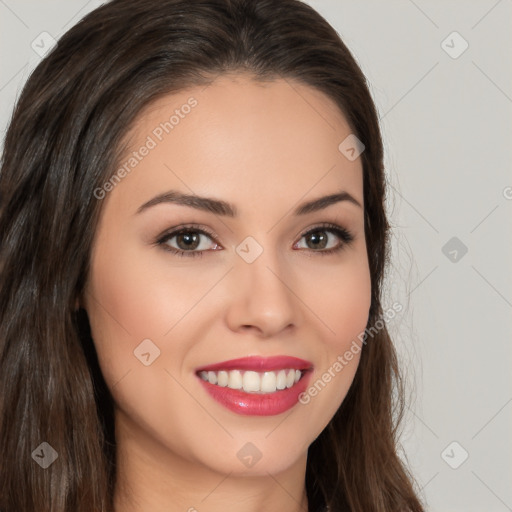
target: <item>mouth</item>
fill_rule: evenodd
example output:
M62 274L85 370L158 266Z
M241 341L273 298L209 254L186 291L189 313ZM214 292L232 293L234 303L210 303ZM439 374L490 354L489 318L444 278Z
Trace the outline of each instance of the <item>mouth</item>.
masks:
M238 369L227 371L201 371L198 376L206 382L219 387L225 387L235 390L242 390L247 393L253 393L268 394L290 388L296 384L303 376L307 370L301 370L300 369L282 369L278 371L270 371L262 372L238 370Z
M299 394L307 387L307 382L313 369L312 363L298 358L286 356L276 356L267 358L254 356L245 358L236 359L198 368L196 374L210 396L229 409L239 414L250 415L272 415L282 413L297 404Z

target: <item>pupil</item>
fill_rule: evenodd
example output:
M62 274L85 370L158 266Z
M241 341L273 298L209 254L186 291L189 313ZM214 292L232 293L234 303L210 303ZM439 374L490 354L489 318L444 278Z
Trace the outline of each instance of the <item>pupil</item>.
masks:
M187 233L183 233L178 236L178 243L179 245L181 241L185 241L185 247L188 249L193 249L197 248L199 235L195 234Z
M316 231L318 232L313 233L310 235L312 240L313 240L314 245L316 243L319 241L325 243L321 243L321 248L324 248L326 244L327 237L324 235L320 235L319 237L318 233L323 233L320 231Z

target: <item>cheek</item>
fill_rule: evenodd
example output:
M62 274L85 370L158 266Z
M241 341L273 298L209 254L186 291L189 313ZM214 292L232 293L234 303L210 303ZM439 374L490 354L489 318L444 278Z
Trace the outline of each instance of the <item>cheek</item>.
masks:
M355 339L366 328L371 301L371 286L369 273L362 270L345 277L344 282L338 285L340 292L337 307L333 305L330 311L333 319L333 329L337 334L336 338L337 340L336 344L339 350L344 349L348 343Z
M197 300L200 293L204 293L204 288L194 284L198 282L184 277L176 279L178 272L172 272L162 264L162 256L148 258L148 247L137 247L123 246L121 241L110 240L102 243L102 250L93 256L91 264L90 281L89 286L90 304L93 311L98 313L99 332L107 328L110 332L110 338L119 340L130 339L133 344L146 338L160 340L190 308ZM156 249L151 248L152 253L156 253Z
M89 278L86 290L85 302L90 322L92 335L100 363L107 382L115 383L128 371L141 365L134 352L140 345L146 347L149 339L160 353L155 365L170 364L164 350L172 336L174 327L180 328L188 319L187 315L197 304L208 289L218 279L217 275L208 275L207 269L204 277L191 267L175 268L170 266L166 253L140 244L126 243L133 235L117 232L104 236L100 233L96 250L92 254ZM173 361L179 361L188 347L186 342L173 344Z
M371 280L367 260L363 257L354 257L350 262L326 269L320 273L316 274L314 293L309 292L307 296L311 297L311 308L325 327L323 331L327 334L324 340L332 358L332 352L344 351L357 336L366 329L371 301Z
M316 367L314 376L301 403L315 411L319 425L324 426L328 423L343 401L353 381L359 362L362 349L361 335L366 329L371 301L371 282L367 260L362 256L361 259L355 258L350 262L330 270L328 273L317 274L316 284L324 286L315 288L316 292L311 297L314 312L323 326L322 331L326 334L321 338L322 342L320 364Z
M166 317L166 312L169 308L169 304L162 301L162 286L145 266L133 249L122 244L122 236L98 237L98 249L92 254L89 278L86 290L85 301L91 327L91 332L105 378L114 383L136 363L134 351L143 340L150 339L157 345L164 332L169 329L169 322Z

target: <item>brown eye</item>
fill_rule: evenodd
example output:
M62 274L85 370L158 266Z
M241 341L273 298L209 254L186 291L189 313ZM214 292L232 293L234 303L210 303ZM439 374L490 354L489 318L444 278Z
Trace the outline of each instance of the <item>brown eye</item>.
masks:
M170 232L161 237L156 244L163 246L164 249L180 256L202 256L202 253L209 250L215 250L220 247L213 239L214 235L202 229L194 228L181 228L181 229ZM208 238L211 242L207 242ZM211 246L213 242L213 249Z
M352 242L354 238L352 234L344 228L330 224L315 227L303 234L301 238L305 238L307 247L305 247L313 252L317 252L324 255L333 253L341 250ZM337 244L335 239L338 238L339 242Z

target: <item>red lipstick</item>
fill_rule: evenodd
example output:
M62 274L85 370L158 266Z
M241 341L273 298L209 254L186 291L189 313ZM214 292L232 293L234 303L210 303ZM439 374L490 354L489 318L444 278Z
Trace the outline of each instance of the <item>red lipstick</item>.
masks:
M281 356L264 357L258 356L252 356L229 360L197 368L195 372L206 371L235 370L270 371L290 368L302 370L312 369L313 364L308 361L294 357Z
M286 356L277 356L269 357L253 356L236 359L199 367L195 370L201 384L210 396L219 403L235 413L243 415L268 416L280 414L292 408L298 401L299 395L306 390L311 376L313 366L311 362L294 357ZM264 378L271 382L270 388L276 391L243 391L242 386L242 377L247 372L251 373L252 382L262 383ZM202 378L208 372L214 372L213 383ZM284 373L288 376L286 387L282 390ZM228 376L230 385L239 388L235 389L228 386ZM276 388L276 376L278 384Z

